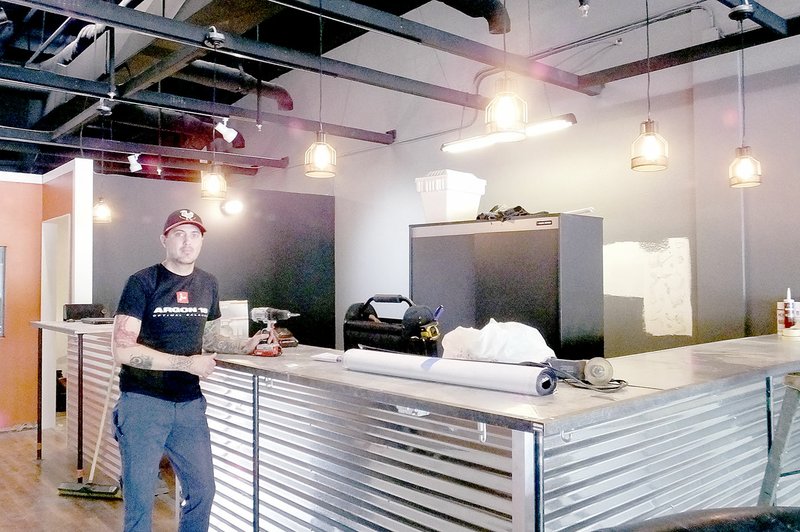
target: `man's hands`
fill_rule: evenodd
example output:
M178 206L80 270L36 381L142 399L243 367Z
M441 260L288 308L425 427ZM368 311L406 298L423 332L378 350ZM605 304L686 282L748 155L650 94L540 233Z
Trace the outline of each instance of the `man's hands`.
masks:
M269 339L269 335L260 332L247 339L230 337L221 334L221 319L217 319L206 323L203 338L203 347L204 351L225 354L232 354L247 355L252 354L259 342Z
M188 366L187 371L204 379L210 376L216 367L216 353L211 353L212 354L195 355L188 357L191 362Z

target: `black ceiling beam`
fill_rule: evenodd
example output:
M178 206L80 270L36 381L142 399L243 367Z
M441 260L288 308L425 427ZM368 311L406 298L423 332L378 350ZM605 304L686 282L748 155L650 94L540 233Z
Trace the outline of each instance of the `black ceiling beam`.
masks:
M745 17L763 27L768 29L783 36L788 36L788 24L787 20L768 9L764 7L755 0L750 0L749 4L753 7L753 13ZM730 8L735 8L744 4L744 0L717 0L722 4Z
M490 100L483 96L455 90L331 59L245 38L235 34L225 34L225 43L218 51L224 54L288 68L316 72L321 70L323 74L465 107L484 110ZM14 3L84 20L101 23L189 46L202 47L209 28L122 7L108 2L76 2L72 0L14 0Z
M767 28L758 28L742 33L732 34L718 40L651 57L649 68L651 72L686 64L740 50L742 47L746 48L800 35L800 17L795 17L787 20L787 34L783 36ZM608 83L644 74L648 72L648 63L645 59L578 76L582 85L593 86Z
M284 168L288 167L288 157L277 159L255 156L241 155L225 152L212 152L201 150L148 144L117 141L108 139L90 138L85 137L78 139L73 138L54 141L51 132L22 129L0 126L0 141L11 141L31 143L48 146L67 148L75 150L91 150L99 152L113 152L125 154L138 153L193 160L212 160L217 163L245 167L263 167Z
M577 75L529 59L518 54L506 53L502 50L489 46L361 4L348 0L269 0L274 3L305 11L315 15L320 13L320 3L322 15L333 20L369 30L394 36L501 69L507 69L555 85L590 95L598 95L602 87L582 87L579 83Z
M315 132L319 130L319 121L310 120L272 113L258 111L225 104L149 91L140 91L130 95L121 95L109 103L119 102L190 113L212 117L227 117L252 122L263 122L276 123L292 128ZM75 78L54 73L0 64L0 79L27 86L50 90L56 90L94 98L108 98L108 84L104 82ZM393 130L383 133L332 124L322 123L326 134L383 144L392 144L397 136ZM78 127L85 118L83 112L54 132L54 137L60 137L65 133ZM87 111L90 115L94 111Z

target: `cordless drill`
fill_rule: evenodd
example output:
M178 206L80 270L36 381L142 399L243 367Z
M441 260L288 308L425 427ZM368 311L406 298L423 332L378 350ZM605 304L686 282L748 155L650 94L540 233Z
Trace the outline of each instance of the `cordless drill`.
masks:
M267 324L260 332L262 334L268 334L267 338L259 343L253 353L256 356L274 357L282 354L282 349L275 328L277 321L301 315L287 310L264 307L251 308L250 316L251 320L257 322Z

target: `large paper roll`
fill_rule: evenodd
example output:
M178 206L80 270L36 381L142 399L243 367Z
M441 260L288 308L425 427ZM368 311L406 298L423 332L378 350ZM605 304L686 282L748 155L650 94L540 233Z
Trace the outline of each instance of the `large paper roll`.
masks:
M350 349L345 352L342 360L344 367L348 370L459 385L464 386L530 395L549 395L556 389L557 377L551 369L520 365L430 357L356 349Z

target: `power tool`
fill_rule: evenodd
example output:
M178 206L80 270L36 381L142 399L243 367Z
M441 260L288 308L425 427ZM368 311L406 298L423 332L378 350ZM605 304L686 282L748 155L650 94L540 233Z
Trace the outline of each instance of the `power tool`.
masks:
M282 349L276 332L275 325L277 321L291 318L301 315L298 313L294 313L287 310L279 309L268 307L257 307L250 310L250 317L252 321L266 324L267 326L260 331L260 334L268 334L267 338L259 343L253 353L256 356L274 357L282 354Z
M597 357L586 360L568 360L551 357L546 362L549 366L562 373L570 377L581 381L585 381L593 385L600 386L608 385L613 380L613 369L610 363L603 358Z

